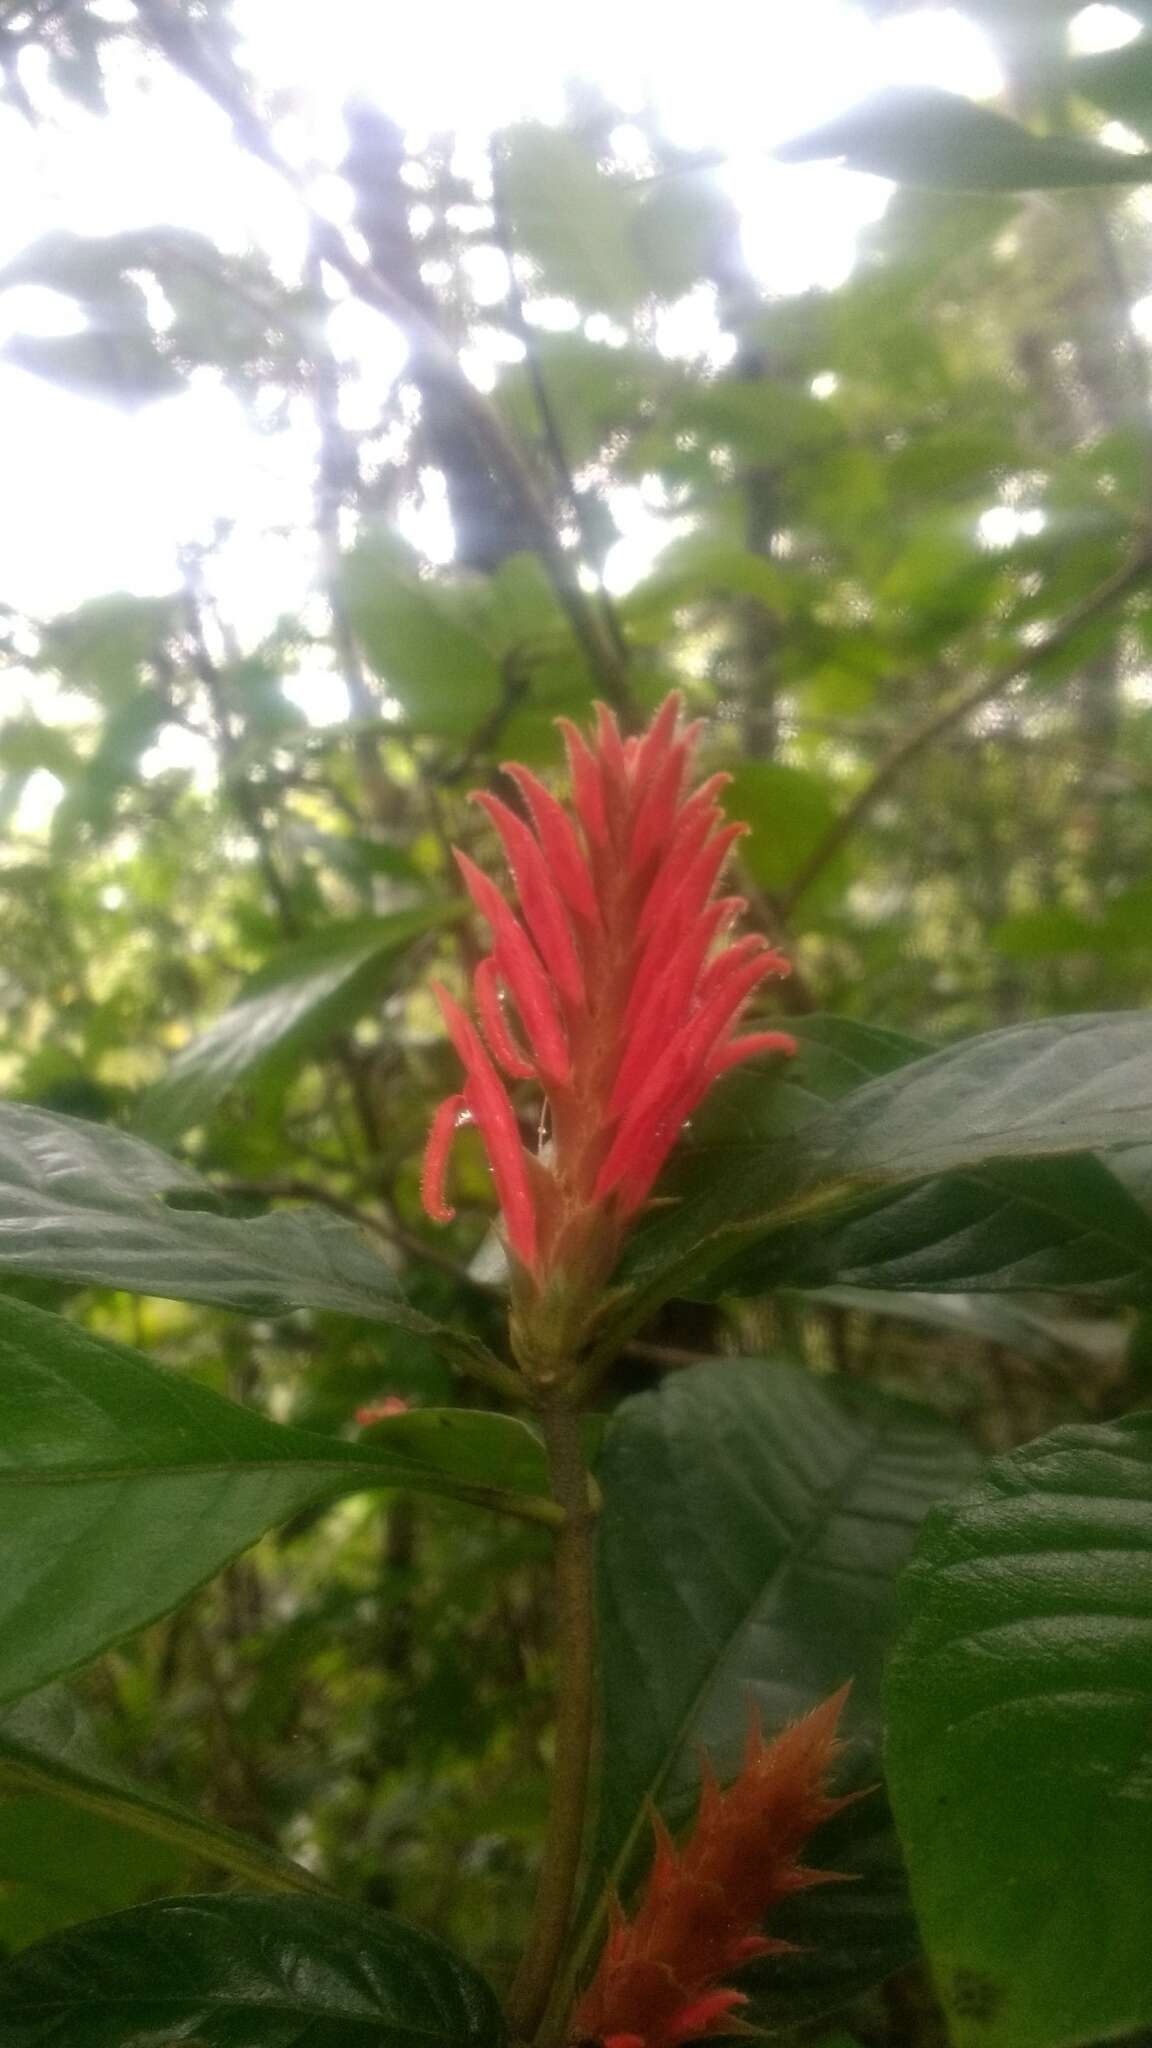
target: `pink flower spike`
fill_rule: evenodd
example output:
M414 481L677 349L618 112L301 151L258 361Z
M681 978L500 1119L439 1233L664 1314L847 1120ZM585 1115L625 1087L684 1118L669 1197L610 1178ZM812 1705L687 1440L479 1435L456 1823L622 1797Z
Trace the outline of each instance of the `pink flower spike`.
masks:
M682 941L673 958L655 980L638 979L633 988L625 1012L625 1031L630 1043L643 1028L643 1022L658 990L662 992L674 972L678 984L684 971L683 963L690 953L696 953L696 964L691 974L683 983L683 1001L687 1000L696 987L698 973L704 961L709 946L747 907L745 899L738 896L719 898L706 905L691 934Z
M595 706L596 722L596 750L600 761L606 789L612 791L617 803L625 799L630 780L629 764L624 745L615 716L608 706L598 701Z
M627 1049L614 1085L609 1107L618 1114L627 1107L629 1098L667 1040L668 1033L683 1017L707 951L726 913L725 903L710 904L678 950L673 955L663 973L653 981L629 1028Z
M687 759L687 749L681 742L669 750L653 776L634 819L627 855L629 868L636 874L659 847L667 845L671 833Z
M529 1271L535 1270L537 1260L537 1233L535 1212L518 1131L506 1099L502 1098L512 1124L510 1132L502 1119L498 1121L491 1115L491 1105L474 1078L470 1077L465 1093L467 1104L481 1133L492 1174L510 1248ZM501 1089L498 1080L493 1076L496 1088Z
M545 857L551 865L559 891L571 908L592 924L599 924L599 914L590 876L574 830L561 805L530 771L514 763L503 763L503 771L515 782L526 802Z
M675 738L682 702L679 691L671 691L663 701L647 731L638 743L635 758L635 780L638 787L645 787L653 775L658 772L663 759Z
M637 925L638 936L642 939L654 928L677 893L694 860L710 834L720 821L720 813L712 806L691 813L685 808L681 811L671 843L649 889Z
M778 1054L788 1057L794 1056L798 1050L795 1038L782 1031L765 1031L730 1040L711 1056L708 1065L709 1078L714 1079L738 1064L763 1054Z
M771 975L782 979L790 970L790 966L757 935L751 934L736 941L711 961L700 984L700 1000L706 1000L732 976L739 964L754 958L758 961L761 978Z
M524 916L541 956L562 995L577 1008L584 1002L584 980L562 904L538 844L525 824L497 798L484 792L474 792L471 798L483 808L500 837L518 893Z
M660 915L647 931L647 943L639 970L643 975L652 959L659 958L678 929L698 914L707 901L733 844L748 830L744 825L725 826L701 846L681 876L679 885L668 899Z
M719 1989L702 1996L682 2009L670 2023L667 2035L668 2043L680 2043L713 2033L729 2031L722 2023L749 2003L746 1995L731 1989Z
M464 1101L481 1133L512 1247L525 1265L534 1266L536 1253L535 1214L518 1126L509 1099L469 1018L441 984L431 984L452 1040L467 1073Z
M727 937L746 903L718 889L726 856L744 827L727 819L715 799L729 777L717 773L684 794L698 728L683 724L678 700L669 696L641 735L624 738L610 709L599 706L591 740L560 719L571 768L572 800L563 806L525 766L504 764L524 808L481 791L477 798L503 844L519 901L509 898L464 853L457 856L466 890L491 929L491 949L473 974L472 1018L440 989L436 991L464 1070L463 1092L436 1114L423 1183L430 1214L449 1214L443 1186L452 1132L462 1105L478 1126L493 1176L507 1242L518 1263L514 1284L518 1330L532 1359L535 1305L545 1297L578 1325L611 1275L628 1222L645 1203L681 1130L718 1076L750 1058L791 1053L795 1043L784 1031L739 1032L738 1021L757 985L788 966L761 936ZM537 1086L522 1133L501 1075ZM695 2021L688 1996L683 2040L694 2039Z
M514 1000L534 1054L542 1070L554 1081L564 1082L571 1072L568 1050L547 977L531 943L494 884L457 848L454 855L472 899L493 929L496 964Z
M632 1097L598 1176L596 1192L605 1196L631 1170L645 1145L647 1132L671 1124L672 1135L708 1087L707 1064L720 1038L765 971L759 958L737 960L732 971L670 1041Z
M484 1036L493 1055L511 1078L529 1080L537 1079L536 1070L515 1042L506 1022L500 1000L498 973L495 961L490 955L479 962L473 977L473 998Z
M378 1421L409 1412L410 1404L406 1399L397 1395L389 1395L357 1408L355 1412L355 1422L362 1428L370 1427Z
M464 1094L458 1093L445 1099L436 1110L426 1143L420 1188L422 1207L432 1220L443 1223L453 1220L456 1212L447 1202L445 1191L447 1166L460 1112L464 1106Z
M607 838L607 817L599 767L576 727L565 717L555 721L564 739L572 778L574 807L590 847L605 845Z

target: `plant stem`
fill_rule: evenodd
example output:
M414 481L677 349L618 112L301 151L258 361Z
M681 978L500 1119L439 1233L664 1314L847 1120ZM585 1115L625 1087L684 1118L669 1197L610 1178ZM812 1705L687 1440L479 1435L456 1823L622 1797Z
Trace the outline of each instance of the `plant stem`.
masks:
M555 1408L539 1417L548 1457L553 1496L566 1515L554 1549L555 1628L558 1695L551 1800L543 1857L525 1951L509 1998L508 2017L514 2036L531 2040L544 2017L567 1934L582 1847L595 1710L594 1513L581 1444L580 1417L574 1410Z

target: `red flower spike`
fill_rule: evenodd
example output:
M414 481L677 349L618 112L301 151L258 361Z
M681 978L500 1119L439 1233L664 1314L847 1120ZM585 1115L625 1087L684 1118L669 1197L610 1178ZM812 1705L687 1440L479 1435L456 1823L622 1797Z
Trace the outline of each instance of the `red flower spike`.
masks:
M673 2048L704 2035L740 2031L735 2014L746 2001L742 1993L720 1980L752 1958L789 1950L793 1945L760 1932L762 1920L785 1898L811 1884L836 1881L840 1873L808 1870L798 1862L798 1853L813 1830L849 1801L827 1795L827 1774L840 1749L836 1733L847 1687L765 1745L754 1717L743 1767L735 1782L721 1793L705 1763L694 1831L680 1850L661 1841L631 1922L615 1912L593 1981L578 2003L570 2033L575 2040L596 2040L608 2048Z
M438 991L450 1035L465 1069L464 1091L438 1112L430 1136L423 1188L426 1209L439 1221L448 1216L444 1185L448 1148L462 1105L476 1121L492 1170L512 1254L518 1327L543 1299L565 1304L565 1349L615 1262L631 1218L647 1199L682 1126L718 1075L747 1058L795 1050L785 1033L736 1029L756 986L788 966L759 936L729 937L745 902L717 893L722 868L743 826L725 821L715 799L728 777L714 774L692 793L689 784L698 728L682 724L678 699L669 697L641 736L624 739L610 710L599 706L592 740L561 719L574 792L567 810L528 769L509 762L504 770L523 800L523 814L486 792L476 797L499 837L516 888L516 908L466 854L456 854L465 886L491 930L491 949L474 976L473 999L484 1041L463 1009ZM538 1091L524 1124L547 1134L536 1150L527 1145L497 1069ZM545 1360L557 1346L531 1342L527 1353Z
M516 784L525 800L545 856L555 875L558 888L570 908L592 923L598 923L598 909L589 872L572 825L560 804L527 769L513 763L504 763L503 770Z
M395 1395L387 1395L355 1409L354 1420L359 1427L366 1428L380 1420L389 1418L410 1411L410 1404L406 1398Z
M500 996L499 976L495 960L489 955L479 962L473 977L473 999L484 1037L492 1054L512 1079L537 1080L536 1069L516 1044L504 1017Z
M557 719L556 724L565 740L573 786L573 801L576 812L590 846L603 844L607 836L607 826L603 785L599 768L577 728L568 719Z
M471 897L492 928L494 941L493 958L515 1002L545 1074L559 1082L567 1080L569 1073L568 1053L549 981L533 946L493 883L458 849L454 855Z
M437 983L431 985L467 1077L463 1100L479 1130L491 1168L510 1241L522 1263L530 1269L536 1264L537 1233L526 1165L513 1109L473 1025L451 996ZM436 1139L442 1110L434 1120L432 1136ZM430 1141L425 1163L436 1158Z
M486 811L500 838L514 879L527 926L548 971L564 998L580 1007L584 998L583 976L563 906L540 847L526 825L497 798L477 791L472 798Z
M421 1180L421 1201L426 1213L435 1221L446 1222L453 1220L456 1211L447 1203L445 1192L447 1164L459 1116L465 1105L464 1093L458 1093L445 1099L436 1110L426 1147Z

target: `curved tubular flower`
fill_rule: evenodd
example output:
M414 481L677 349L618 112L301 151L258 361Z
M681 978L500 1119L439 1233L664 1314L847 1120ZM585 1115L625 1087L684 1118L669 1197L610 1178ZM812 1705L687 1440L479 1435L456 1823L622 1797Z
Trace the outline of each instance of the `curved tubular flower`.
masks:
M742 2031L735 2015L747 2002L743 1993L720 1980L750 1960L793 1949L793 1943L762 1933L763 1920L779 1903L800 1891L842 1879L842 1874L808 1868L799 1855L813 1829L861 1795L829 1796L825 1780L840 1748L835 1733L847 1693L847 1686L766 1744L753 1717L741 1773L722 1793L704 1759L699 1807L692 1836L678 1850L654 1810L655 1856L633 1918L628 1922L616 1908L596 1972L575 2011L571 2039L601 2043L604 2048L674 2048L701 2037Z
M504 764L527 816L487 792L473 794L500 838L516 891L519 911L464 853L456 853L464 884L491 932L491 950L474 977L473 996L481 1031L443 989L435 990L466 1078L432 1122L424 1180L424 1207L436 1221L448 1218L443 1186L451 1137L461 1112L477 1126L493 1172L520 1297L560 1286L574 1293L600 1284L610 1270L629 1222L644 1204L681 1128L717 1077L738 1062L766 1053L792 1053L795 1041L781 1031L738 1033L741 1012L765 978L787 974L789 964L759 936L728 937L744 901L715 894L726 857L744 828L726 823L715 799L727 778L714 774L693 793L687 788L698 728L681 726L679 699L671 694L642 735L624 739L611 712L599 705L592 737L560 719L573 781L571 813L523 765ZM512 1081L534 1081L544 1100L533 1121L547 1138L535 1152L527 1149L500 1071Z

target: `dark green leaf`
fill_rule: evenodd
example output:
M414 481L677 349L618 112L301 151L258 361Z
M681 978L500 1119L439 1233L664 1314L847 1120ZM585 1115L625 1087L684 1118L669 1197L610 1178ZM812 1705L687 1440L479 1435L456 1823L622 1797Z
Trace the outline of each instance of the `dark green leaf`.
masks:
M589 1932L600 1922L607 1890L632 1878L648 1837L644 1803L651 1798L678 1828L694 1808L701 1747L709 1752L722 1779L735 1771L751 1702L770 1730L807 1709L850 1677L855 1681L849 1717L860 1769L873 1776L880 1665L889 1627L891 1584L926 1509L940 1494L960 1489L974 1469L973 1453L923 1411L855 1387L822 1385L795 1367L764 1358L712 1362L674 1375L660 1391L625 1403L610 1428L598 1471L604 1495L600 1563L603 1640L603 1771ZM908 1951L910 1929L879 1801L864 1801L813 1847L812 1861L843 1869L874 1868L877 1889L845 1885L788 1910L773 1930L815 1944L813 1959L777 1962L762 1978L777 2021L835 2000L891 1968Z
M1152 38L1142 37L1119 48L1080 56L1070 64L1067 75L1069 85L1107 113L1121 121L1146 140L1152 139Z
M832 1111L807 1134L802 1180L813 1189L839 1181L894 1182L918 1178L992 1159L1023 1158L1114 1146L1152 1135L1152 1023L1145 1014L1116 1014L1054 1019L983 1034L870 1083Z
M1152 1297L1152 1211L1146 1179L1136 1183L1139 1150L1111 1152L1108 1166L1090 1156L1004 1162L869 1198L849 1216L787 1227L722 1265L692 1289L706 1296L763 1292L784 1284L932 1290L1076 1290L1102 1299L1136 1303ZM752 1068L739 1071L722 1084L694 1121L694 1139L675 1185L690 1193L697 1158L709 1173L728 1147L729 1173L738 1179L744 1170L743 1149L782 1139L815 1120L823 1104L837 1101L872 1077L894 1072L929 1052L923 1041L848 1019L816 1015L788 1020L801 1049L774 1087Z
M1149 1671L1152 1658L1152 1416L1064 1429L997 1461L971 1495L932 1514L900 1590L901 1631L888 1676L889 1772L916 1903L957 2048L1061 2048L1146 2027L1152 2019L1152 1960L1146 1907L1152 1886L1152 1751L1149 1740Z
M822 1214L879 1187L895 1188L987 1162L1012 1161L993 1170L1011 1186L1030 1160L1114 1147L1152 1134L1152 1022L1144 1015L1119 1013L1020 1025L974 1038L880 1076L795 1129L793 1116L769 1140L758 1130L736 1155L729 1141L698 1153L679 1206L636 1236L620 1275L641 1292L622 1313L634 1320L644 1305L721 1268L726 1259L792 1221ZM1122 1211L1121 1229L1138 1241L1144 1225L1134 1205L1104 1171L1088 1164L1109 1196L1104 1221ZM1090 1249L1116 1277L1116 1242L1111 1231ZM934 1245L949 1231L934 1220L928 1240ZM1082 1205L1072 1234L1089 1227ZM821 1279L857 1278L824 1270ZM940 1285L918 1274L912 1285ZM1048 1273L1033 1285L1051 1285ZM901 1250L898 1237L887 1255Z
M357 1228L322 1210L279 1211L247 1221L218 1214L219 1198L203 1178L145 1142L106 1127L20 1105L0 1105L0 1273L29 1274L182 1300L209 1302L264 1317L300 1307L325 1308L410 1329L462 1363L487 1357L475 1339L424 1317L396 1293L388 1267Z
M165 1846L185 1865L192 1862L214 1865L262 1889L311 1893L321 1888L309 1872L260 1843L195 1813L125 1776L101 1751L94 1732L77 1700L64 1688L55 1686L20 1699L0 1711L0 1801L19 1796L45 1814L44 1833L66 1829L72 1814L97 1827L101 1844L110 1836L122 1854L127 1832ZM107 1895L87 1902L88 1912L122 1902ZM0 1820L0 1837L13 1844L12 1827ZM30 1880L33 1860L29 1852L21 1876Z
M453 912L437 905L334 926L280 950L246 984L236 1002L178 1053L166 1075L145 1094L135 1121L142 1132L161 1141L171 1140L207 1118L240 1082L276 1092L300 1061L372 1006L387 985L397 955L410 941L426 935Z
M448 1949L415 1928L342 1902L215 1895L163 1901L90 1923L38 1945L0 1968L0 2036L6 2048L44 2048L70 2040L90 2048L340 2048L476 2048L500 2048L505 2034L495 1999L483 1980Z
M1074 139L1035 136L1018 123L958 95L932 87L888 87L824 125L774 150L785 161L838 158L850 166L909 184L956 191L1006 191L1137 183L1152 178L1152 155L1132 155Z
M0 1539L6 1564L0 1589L0 1699L18 1696L79 1665L177 1604L268 1529L302 1510L366 1488L399 1487L428 1491L530 1514L546 1483L542 1451L532 1431L511 1417L461 1410L418 1410L381 1420L356 1444L284 1427L41 1310L4 1300L0 1307Z

